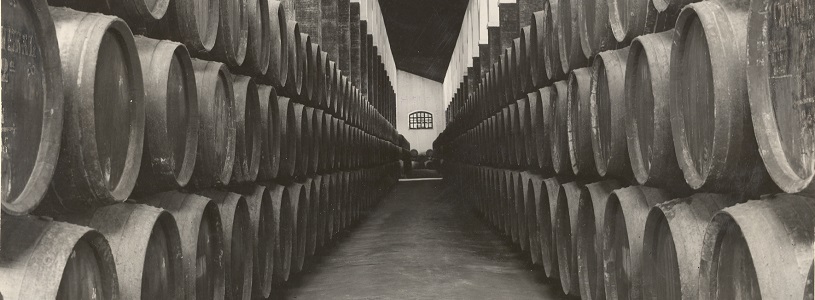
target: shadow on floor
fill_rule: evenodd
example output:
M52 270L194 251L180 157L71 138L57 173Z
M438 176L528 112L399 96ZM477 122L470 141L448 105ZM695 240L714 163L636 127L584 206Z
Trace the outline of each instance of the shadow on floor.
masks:
M557 282L545 279L542 270L530 264L526 256L485 224L469 206L445 189L443 180L400 182L367 217L345 234L340 242L314 258L304 273L279 290L282 299L566 299Z

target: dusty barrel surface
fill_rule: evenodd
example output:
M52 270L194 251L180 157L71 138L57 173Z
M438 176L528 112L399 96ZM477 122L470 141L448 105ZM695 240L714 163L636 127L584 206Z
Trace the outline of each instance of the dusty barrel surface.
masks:
M243 64L247 53L247 43L249 27L249 5L253 5L250 0L230 0L228 1L219 1L219 11L218 23L215 42L213 48L205 54L206 58L223 62L232 68Z
M630 118L626 110L624 94L625 88L625 79L627 60L629 51L627 47L622 49L602 52L596 56L594 63L589 104L591 121L591 141L597 173L601 176L611 175L624 176L630 174L630 169L627 140L625 128Z
M320 154L323 147L324 147L322 138L323 136L322 130L323 130L324 111L320 109L314 109L312 116L312 144L310 150L309 148L311 159L310 158L309 174L316 174L319 168L321 162L320 159Z
M95 296L110 299L120 297L119 283L111 249L108 242L102 234L90 228L56 221L47 221L31 216L20 216L4 215L1 224L4 230L4 238L0 243L3 249L4 258L0 265L0 290L7 299L89 299Z
M557 177L553 177L544 180L543 188L547 196L545 202L538 205L539 225L541 246L542 263L547 277L552 278L560 278L560 271L558 253L557 236L556 232L557 224L558 199L561 197L564 190L561 187L565 180Z
M289 118L293 118L294 108L289 98L281 96L278 96L277 102L279 117L276 122L276 124L280 130L280 164L276 177L289 177L293 176L297 143L296 140L291 139L290 135L292 135L295 129L289 127Z
M2 206L3 212L16 215L28 213L38 205L46 192L55 169L59 153L63 127L64 105L63 74L60 55L55 28L45 0L19 1L4 0L2 4L2 25L4 32L4 47L2 53L5 66L14 65L16 69L6 68L2 71L2 103L7 109L2 110L3 143L2 160ZM25 74L11 70L28 70Z
M187 299L207 298L218 299L225 293L224 271L224 240L219 209L215 202L206 197L173 191L153 195L140 199L141 202L164 209L171 213L176 221L181 239L181 245L183 260L184 282L184 292Z
M276 236L272 239L274 246L272 281L272 285L278 285L288 280L290 272L290 268L292 244L291 241L293 232L292 227L291 202L288 194L285 190L285 186L272 183L265 183L266 192L271 199L274 223L272 227Z
M553 99L552 106L553 110L552 115L552 123L550 137L550 146L553 165L553 169L557 174L567 176L573 174L572 165L569 158L568 123L568 103L567 99L568 91L568 85L567 81L559 81L554 83L551 90Z
M519 120L521 136L521 142L523 143L524 161L521 162L525 166L534 166L538 165L537 150L535 147L535 142L534 129L532 125L530 106L530 97L527 95L516 101L516 104L518 108Z
M608 2L595 0L571 0L576 4L571 7L577 10L577 25L576 29L579 35L581 48L586 58L592 58L596 55L604 51L618 48L618 44L613 34L608 18L609 11Z
M251 77L236 75L233 79L234 94L235 124L236 129L235 154L232 179L231 182L238 183L255 181L258 175L261 158L262 144L263 139L259 113L260 113L259 97L257 85Z
M564 293L576 296L581 294L578 277L577 258L577 251L578 210L580 199L588 196L584 195L585 189L585 185L575 182L569 182L562 185L558 197L556 210L554 211L555 223L553 234L555 238L560 281Z
M194 72L188 51L182 44L169 41L162 41L141 37L134 37L139 54L145 89L145 138L139 176L133 193L141 194L167 190L186 186L191 177L195 163L198 143L198 99Z
M591 93L592 70L589 68L581 68L571 72L569 76L567 93L566 124L566 134L568 142L569 156L571 163L572 172L576 175L583 176L596 176L597 170L594 159L592 144L592 136L590 99Z
M761 193L769 178L760 158L751 121L745 73L746 61L746 31L732 29L746 27L747 11L735 5L722 5L712 2L702 2L688 5L682 11L677 21L673 42L671 65L671 125L676 156L687 183L694 189L723 192L736 192L748 194Z
M280 167L281 136L280 119L280 113L278 103L278 97L276 89L272 86L257 84L257 90L259 103L258 108L260 139L260 158L258 175L257 179L262 181L273 179L277 174Z
M293 183L285 186L285 192L288 196L291 202L291 209L290 213L292 217L292 236L291 241L292 245L291 264L291 273L295 274L301 271L305 260L307 236L307 228L309 220L309 204L304 184L298 183Z
M299 121L299 129L300 135L297 137L298 141L298 148L297 161L295 167L295 176L299 178L304 178L308 173L310 164L311 156L312 138L313 124L312 120L313 116L313 108L297 104L295 108L295 113L296 117Z
M268 38L269 42L269 52L268 67L263 77L263 81L279 89L283 87L287 84L288 78L289 61L288 54L289 49L288 40L288 24L286 18L287 12L280 1L267 1L268 13L260 16L268 17L269 34Z
M655 205L648 214L644 231L643 248L643 267L642 271L643 279L643 298L650 299L686 299L698 297L699 289L699 268L702 244L706 229L712 217L717 211L741 202L738 198L726 195L701 193L685 198L676 199Z
M524 209L526 213L525 218L528 239L530 258L533 264L538 265L542 265L541 256L541 248L542 246L540 236L541 235L539 223L542 217L539 213L538 205L546 205L547 195L542 194L543 190L542 187L544 178L537 174L525 171L522 175L523 198L525 207Z
M231 191L242 195L246 202L248 213L250 231L246 234L251 238L252 260L253 264L251 277L252 297L267 297L271 293L274 267L274 259L276 243L278 239L279 213L275 211L273 200L270 191L266 186L260 185L249 185L245 186L232 188Z
M53 197L46 198L47 210L76 210L124 201L133 190L141 163L144 132L144 93L141 68L136 47L130 30L121 19L97 14L85 13L63 8L50 8L59 42L64 83L65 111L60 154L52 184Z
M253 271L254 262L253 257L254 242L248 208L245 197L240 194L218 190L207 190L198 192L198 194L211 199L217 206L220 214L223 236L223 258L226 299L250 299L252 295Z
M629 49L625 79L625 107L629 115L626 130L629 157L634 176L640 184L673 187L685 185L675 154L669 112L669 103L671 95L670 84L671 54L673 31L641 36L634 39Z
M216 41L220 17L220 1L214 0L176 0L171 2L164 17L157 22L151 22L146 28L146 35L154 38L178 41L186 45L190 51L194 53L203 54L213 49Z
M58 219L94 228L104 235L110 244L120 285L121 298L136 299L152 299L169 296L179 298L184 297L184 275L182 256L181 239L176 222L172 215L162 209L147 205L126 203L122 203L103 207L89 213L59 216Z
M260 77L265 76L270 67L272 56L271 51L273 39L279 38L279 29L276 34L272 29L280 25L271 22L279 22L277 18L269 15L276 12L270 8L274 1L262 0L246 0L246 15L248 18L246 49L245 59L238 69L243 73L255 75Z
M134 27L134 31L141 32L145 25L162 19L168 11L170 0L137 0L115 1L99 1L77 0L51 0L47 2L50 6L67 7L81 11L92 12L96 12L108 15L115 15L123 19L129 24Z
M298 23L293 21L287 21L287 31L285 35L287 48L287 80L281 91L282 94L288 97L296 97L300 95L302 90L304 74L300 71L304 68L302 57L301 57L304 50L302 49L300 28Z
M701 250L699 290L700 297L719 297L725 299L741 298L746 299L778 298L791 299L804 299L806 290L812 291L812 281L807 281L807 277L811 278L813 243L813 230L815 215L815 200L804 196L785 194L780 194L726 208L715 214L707 228Z
M765 1L751 1L747 43L747 76L751 115L756 138L764 164L770 175L777 185L786 192L793 193L805 190L809 192L815 191L813 180L815 175L815 113L815 39L812 35L815 25L813 14L814 4L808 4L784 1ZM790 7L782 17L778 12L785 11L783 7Z
M316 250L317 244L317 231L320 221L320 216L319 212L320 208L320 189L321 181L319 176L315 176L306 180L305 185L309 207L308 215L309 221L307 226L306 247L305 252L308 257L313 256Z
M568 75L570 71L584 67L588 64L588 60L582 51L580 40L578 21L578 6L580 3L576 0L559 0L556 11L553 7L552 14L553 20L559 24L554 28L557 35L557 42L558 52L560 56L560 63L563 73Z
M577 270L581 299L605 299L605 292L603 270L602 238L605 213L604 209L610 194L621 187L619 183L613 180L608 180L588 184L583 187L577 210L577 228L573 251L577 257Z
M529 94L530 113L531 124L534 141L534 149L537 157L538 167L545 175L553 173L553 165L551 147L551 133L553 113L553 97L553 87L549 86L539 89L538 92Z
M235 154L236 137L235 104L232 77L224 64L193 59L192 62L195 73L197 92L199 99L198 107L199 125L198 149L195 166L190 184L199 187L209 187L215 185L225 185L229 183L232 177Z
M608 198L604 214L603 237L603 259L606 299L642 299L642 242L644 229L648 212L655 205L670 200L668 193L659 189L641 186L634 186L615 190Z
M539 88L548 85L549 81L545 68L545 47L548 45L546 39L544 21L545 10L541 10L532 13L530 17L530 39L527 41L529 49L530 78L533 86ZM481 56L483 60L487 57ZM482 70L489 69L482 67ZM543 5L541 8L545 8Z

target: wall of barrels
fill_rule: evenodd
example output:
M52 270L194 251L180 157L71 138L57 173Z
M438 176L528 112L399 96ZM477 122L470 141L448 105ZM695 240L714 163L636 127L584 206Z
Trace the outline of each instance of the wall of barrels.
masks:
M697 1L630 0L586 1L566 0L500 2L500 26L488 28L488 43L480 45L478 80L462 80L447 109L447 128L433 144L443 161L441 169L447 179L487 222L508 238L569 295L591 299L812 299L815 220L815 33L815 4L811 1L758 0L744 1L717 0Z
M0 299L263 299L276 296L274 290L298 275L316 253L331 246L345 229L364 217L397 180L408 147L395 129L395 94L380 55L359 18L360 4L343 1L206 0L110 1L36 0L2 0L2 139L2 221L0 228ZM321 18L311 18L310 9L322 9Z

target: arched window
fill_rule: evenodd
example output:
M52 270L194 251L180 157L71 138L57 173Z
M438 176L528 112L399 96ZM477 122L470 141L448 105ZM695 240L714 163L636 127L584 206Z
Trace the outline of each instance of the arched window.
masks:
M409 129L433 129L433 117L431 113L424 111L417 111L409 114Z

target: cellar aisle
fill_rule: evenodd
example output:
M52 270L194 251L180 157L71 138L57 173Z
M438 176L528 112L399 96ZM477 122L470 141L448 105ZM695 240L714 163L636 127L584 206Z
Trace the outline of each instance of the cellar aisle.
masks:
M534 270L520 251L511 249L510 244L493 231L470 209L445 189L442 180L401 181L382 201L371 215L357 226L336 246L315 261L303 275L282 292L286 299L562 299L560 289L545 280L541 270Z

